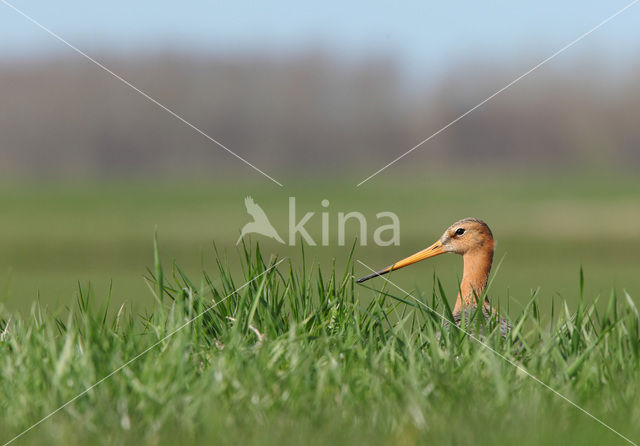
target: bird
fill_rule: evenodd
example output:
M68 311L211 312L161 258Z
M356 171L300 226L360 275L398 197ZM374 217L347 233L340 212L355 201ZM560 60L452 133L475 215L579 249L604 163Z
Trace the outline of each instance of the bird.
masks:
M465 326L466 331L473 333L474 329L471 321L478 310L477 303L484 294L492 264L496 242L488 225L482 220L475 218L465 218L454 223L446 229L441 237L429 247L418 252L374 273L358 279L357 284L405 267L417 262L446 253L454 253L463 256L463 274L454 308L452 312L454 322L459 328L462 320L466 321ZM481 310L485 322L498 321L500 325L500 332L503 338L507 336L511 329L511 325L508 320L503 317L497 317L485 295Z
M257 233L274 239L281 243L285 243L270 222L263 209L255 202L251 196L247 196L245 199L245 206L248 213L253 217L254 221L245 224L241 230L241 234L236 244L237 246L244 236L249 233Z

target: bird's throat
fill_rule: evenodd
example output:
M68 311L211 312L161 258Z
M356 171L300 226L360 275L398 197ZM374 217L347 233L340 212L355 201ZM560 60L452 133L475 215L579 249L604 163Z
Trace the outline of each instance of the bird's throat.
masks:
M471 307L476 306L477 300L482 299L483 294L486 287L488 278L491 268L493 257L493 247L486 249L478 249L464 254L463 259L464 266L463 277L460 286L460 291L458 295L454 309L454 314L461 312L464 307ZM484 297L484 305L489 306L488 298Z

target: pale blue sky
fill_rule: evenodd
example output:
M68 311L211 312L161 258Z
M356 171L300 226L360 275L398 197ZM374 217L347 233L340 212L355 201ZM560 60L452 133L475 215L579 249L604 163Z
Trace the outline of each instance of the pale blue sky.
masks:
M327 47L348 58L381 50L395 54L405 67L414 72L426 72L443 67L453 60L470 55L506 58L532 53L532 59L548 55L627 4L630 0L481 1L429 2L420 1L398 2L358 2L221 1L113 0L106 2L79 0L7 0L80 48L91 52L104 48L117 52L128 52L153 47L177 47L200 51L235 52L244 49L265 49L276 55L315 46ZM593 54L605 58L607 64L623 64L632 57L636 62L640 53L640 2L575 47L567 58ZM0 59L70 51L27 20L0 3Z

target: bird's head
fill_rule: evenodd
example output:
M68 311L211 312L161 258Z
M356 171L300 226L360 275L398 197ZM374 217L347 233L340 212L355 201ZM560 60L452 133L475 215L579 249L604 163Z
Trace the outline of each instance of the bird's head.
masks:
M433 245L441 244L443 252L450 252L462 255L473 252L477 250L493 250L495 245L492 233L488 226L484 221L473 218L466 218L455 223L445 230L439 241Z
M427 248L395 263L377 272L360 279L356 282L361 283L369 279L435 256L446 253L454 253L462 255L471 254L480 251L490 251L492 254L495 244L492 233L487 224L481 220L474 218L465 218L451 225L436 242Z

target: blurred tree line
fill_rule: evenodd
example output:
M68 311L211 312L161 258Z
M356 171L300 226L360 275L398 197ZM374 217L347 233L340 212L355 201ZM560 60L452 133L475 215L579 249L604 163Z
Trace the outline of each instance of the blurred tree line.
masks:
M475 61L459 63L426 82L407 78L392 57L372 56L353 62L313 50L299 54L277 57L256 52L230 55L198 55L176 52L101 58L102 63L246 159L264 169L337 170L358 166L378 168L400 155L528 69L530 65ZM200 174L215 173L219 167L245 169L237 160L102 70L75 54L67 56L0 63L0 174L5 175L61 176L66 175L106 176L154 173L166 171ZM437 167L492 164L531 166L581 165L636 166L640 163L640 65L636 64L613 77L594 60L559 69L543 67L427 143L404 164L422 164Z

